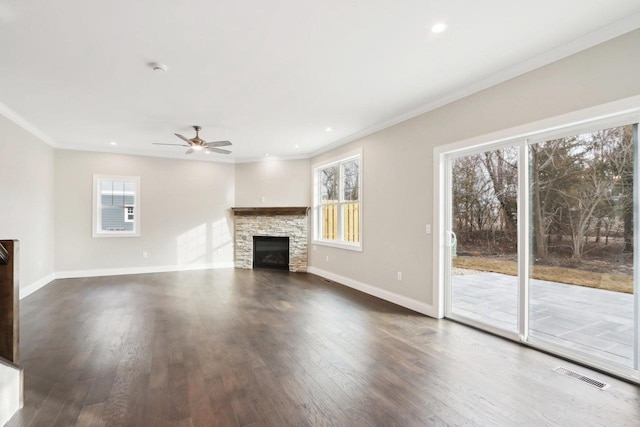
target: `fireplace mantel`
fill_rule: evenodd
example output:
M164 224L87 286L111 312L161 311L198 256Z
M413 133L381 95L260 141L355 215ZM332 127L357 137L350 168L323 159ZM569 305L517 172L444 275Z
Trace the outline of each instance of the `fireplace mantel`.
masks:
M236 216L266 216L289 215L307 215L308 213L309 207L232 207L231 209Z

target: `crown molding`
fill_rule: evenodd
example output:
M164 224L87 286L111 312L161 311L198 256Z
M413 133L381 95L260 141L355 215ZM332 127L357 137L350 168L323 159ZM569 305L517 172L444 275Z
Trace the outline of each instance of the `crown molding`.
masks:
M0 102L0 114L34 136L42 142L54 148L60 148L59 144L58 144L50 137L46 133L42 131L4 104Z
M373 126L354 133L322 147L310 153L312 158L341 146L421 115L451 103L534 70L545 66L640 28L640 13L637 13L587 34L572 41L510 67L442 97L435 99L420 107Z
M619 36L640 28L640 13L636 13L585 35L518 64L512 66L444 96L433 99L421 107L399 115L330 143L314 151L293 155L261 157L231 158L185 158L165 153L151 153L146 150L117 148L111 149L99 147L62 145L4 104L0 102L0 114L51 147L58 149L114 153L166 158L224 163L251 163L274 160L296 160L312 158L341 146L413 118L491 87L582 51Z

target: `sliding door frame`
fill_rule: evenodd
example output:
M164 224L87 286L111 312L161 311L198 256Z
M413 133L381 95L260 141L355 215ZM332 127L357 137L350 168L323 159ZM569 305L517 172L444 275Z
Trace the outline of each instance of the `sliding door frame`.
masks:
M634 143L634 343L634 368L628 368L604 361L534 337L529 336L529 294L530 246L529 155L529 146L546 138L571 133L592 127L602 129L620 122L640 123L640 95L627 99L506 130L488 135L434 148L434 216L435 232L433 238L434 260L433 317L448 317L501 336L575 361L640 384L640 287L639 283L640 255L640 228L639 211L640 191L637 131ZM448 232L451 228L451 173L452 159L479 152L500 148L506 146L519 146L518 163L518 309L517 334L452 314L450 293L447 285L450 281L451 251Z
M443 222L445 236L443 260L445 267L451 266L452 262L451 249L451 231L453 227L452 221L453 215L452 206L453 194L452 189L453 179L452 174L453 162L457 159L491 150L514 147L518 147L518 156L517 165L519 173L522 164L522 153L526 150L522 139L510 139L499 143L470 147L466 149L443 153L445 185L443 192L444 217ZM512 340L520 340L523 335L522 322L527 316L520 316L522 293L520 279L516 278L518 282L517 304L518 308L518 318L516 322L516 331L499 328L464 316L453 312L450 288L446 285L452 283L451 268L444 269L444 317L449 318ZM527 228L521 226L520 215L522 192L518 189L517 199L518 203L517 243L519 248ZM518 251L518 272L522 264L520 258L521 251ZM521 178L519 174L518 179L519 187ZM523 309L528 310L528 306Z

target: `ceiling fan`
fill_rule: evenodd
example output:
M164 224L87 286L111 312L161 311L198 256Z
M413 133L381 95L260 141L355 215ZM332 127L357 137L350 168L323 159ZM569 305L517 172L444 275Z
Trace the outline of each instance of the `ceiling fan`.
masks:
M166 145L188 147L188 149L184 154L191 154L197 151L212 152L223 154L229 154L231 151L215 147L227 146L232 145L230 141L223 141L207 142L199 137L200 126L193 126L196 132L196 137L189 139L177 133L173 134L187 143L185 144L152 143L156 145Z

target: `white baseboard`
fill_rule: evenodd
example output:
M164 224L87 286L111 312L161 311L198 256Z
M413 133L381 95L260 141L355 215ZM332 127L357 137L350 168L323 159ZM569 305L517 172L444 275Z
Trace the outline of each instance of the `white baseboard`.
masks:
M103 269L70 271L56 272L56 279L79 278L90 277L141 274L183 271L213 269L234 268L234 262L221 262L219 263L198 264L180 265L159 266L137 267L125 268Z
M20 299L24 298L28 296L47 285L57 278L55 273L48 274L50 275L45 276L29 285L19 290L19 297Z
M370 285L333 273L314 267L307 267L307 272L333 281L373 296L431 317L436 317L436 311L433 306L399 294L392 292Z
M22 299L28 296L49 284L56 279L79 278L90 277L153 273L183 271L211 269L234 268L234 262L222 262L218 263L183 265L159 266L110 269L82 270L80 271L67 271L52 273L21 289L20 290L19 298Z

